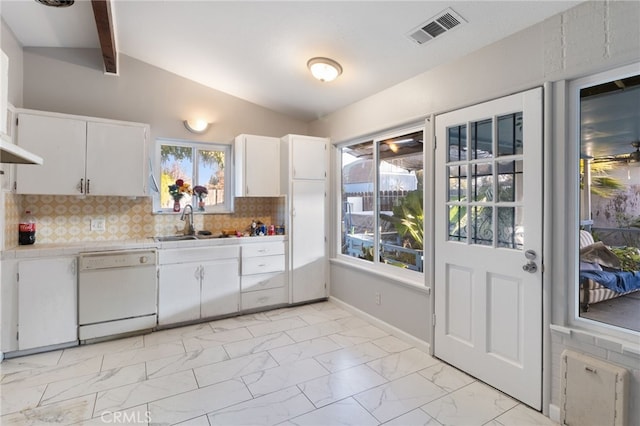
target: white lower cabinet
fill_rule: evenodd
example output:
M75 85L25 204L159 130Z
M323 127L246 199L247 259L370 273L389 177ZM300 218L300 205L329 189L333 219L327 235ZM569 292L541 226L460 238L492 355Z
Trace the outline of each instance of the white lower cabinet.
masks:
M256 242L242 247L241 306L241 310L249 310L288 303L287 279L284 242Z
M186 263L178 264L160 265L159 275L158 310L158 321L159 325L164 325L195 320L200 318L200 290L201 286L200 269L200 263Z
M18 350L24 350L61 344L77 342L78 336L77 313L77 262L76 257L62 257L19 261L18 266Z
M234 259L222 260L204 263L201 267L202 274L200 312L202 318L204 318L233 313L239 311L239 295L240 287L238 255Z
M158 255L160 267L159 272L158 324L161 326L197 320L201 318L213 317L238 312L239 306L240 281L239 276L239 246L231 247L214 247L159 250Z

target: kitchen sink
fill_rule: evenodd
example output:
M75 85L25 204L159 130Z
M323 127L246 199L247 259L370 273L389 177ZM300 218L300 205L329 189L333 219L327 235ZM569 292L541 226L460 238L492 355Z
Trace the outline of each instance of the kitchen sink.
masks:
M159 242L187 241L188 240L201 240L221 238L225 238L230 236L224 234L210 235L202 235L180 235L162 236L158 236L154 237L154 241Z
M197 240L198 238L197 236L193 235L173 235L171 236L159 236L153 238L157 242L183 241L188 240Z

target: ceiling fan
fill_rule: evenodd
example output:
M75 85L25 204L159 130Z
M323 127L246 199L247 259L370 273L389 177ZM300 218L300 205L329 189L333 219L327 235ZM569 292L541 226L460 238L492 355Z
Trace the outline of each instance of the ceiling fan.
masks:
M599 163L608 162L617 162L636 163L640 163L640 140L629 143L635 150L628 153L612 156L607 156L593 159L593 162Z
M631 144L635 149L636 147L636 151L631 152L629 155L629 162L640 162L640 141L635 141L637 142L632 142Z

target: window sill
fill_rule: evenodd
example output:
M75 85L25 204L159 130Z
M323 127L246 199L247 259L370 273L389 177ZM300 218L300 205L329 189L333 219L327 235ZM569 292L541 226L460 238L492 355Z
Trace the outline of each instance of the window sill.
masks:
M609 351L614 352L636 358L640 358L640 338L635 334L635 341L628 340L614 336L591 330L582 329L570 326L565 326L554 324L550 324L550 330L556 335L564 336L596 346L600 347ZM630 338L633 334L630 330L629 334Z
M396 275L386 271L382 271L371 267L373 265L360 265L355 262L353 262L340 258L330 258L330 264L334 264L356 270L367 274L385 278L394 283L413 290L430 295L431 291L431 287L425 285L424 281L419 281L419 279L424 280L424 274L417 275L415 280L410 278Z

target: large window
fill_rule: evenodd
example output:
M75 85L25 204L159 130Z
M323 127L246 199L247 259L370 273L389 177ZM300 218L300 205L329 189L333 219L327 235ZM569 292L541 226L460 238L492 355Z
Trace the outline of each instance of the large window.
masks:
M396 136L370 140L341 147L342 216L341 253L365 261L382 264L423 273L424 215L423 190L424 186L423 131L418 130Z
M207 213L225 213L231 211L230 169L231 159L231 145L198 143L170 140L158 140L157 145L155 178L158 185L159 195L155 200L154 211L159 212L174 212L174 204L178 203L181 210L188 204L192 204L194 212Z
M604 82L598 82L579 88L580 150L578 191L580 195L579 269L575 293L579 299L579 317L640 333L640 264L640 75L622 75Z

